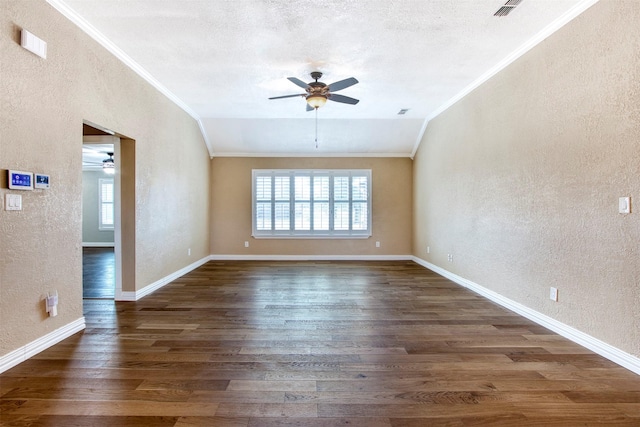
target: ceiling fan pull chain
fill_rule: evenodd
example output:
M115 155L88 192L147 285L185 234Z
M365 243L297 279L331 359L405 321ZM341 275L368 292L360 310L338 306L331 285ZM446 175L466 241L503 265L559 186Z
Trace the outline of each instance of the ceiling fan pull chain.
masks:
M318 149L318 108L315 108L315 119L316 123L315 134L315 148Z

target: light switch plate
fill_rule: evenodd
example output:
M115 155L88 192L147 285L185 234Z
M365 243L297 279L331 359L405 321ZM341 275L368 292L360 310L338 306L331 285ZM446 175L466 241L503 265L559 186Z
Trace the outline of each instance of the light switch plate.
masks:
M18 194L6 194L5 199L5 210L8 211L17 211L22 210L22 196Z
M31 52L45 59L47 55L47 43L43 40L23 28L21 31L21 46Z

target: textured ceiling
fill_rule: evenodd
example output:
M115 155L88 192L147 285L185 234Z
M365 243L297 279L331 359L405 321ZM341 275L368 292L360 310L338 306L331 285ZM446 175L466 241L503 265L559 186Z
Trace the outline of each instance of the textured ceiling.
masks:
M116 50L134 62L184 105L201 123L212 155L377 155L410 156L417 146L426 122L484 76L492 73L514 53L535 42L596 0L524 0L506 17L493 17L506 0L196 0L47 0L99 39L103 37L114 45ZM306 112L303 97L272 100L266 98L303 92L286 77L296 77L306 82L312 81L308 73L316 70L323 72L322 82L330 83L353 76L361 82L339 93L360 100L356 106L330 102L318 110L318 149L315 144L315 112ZM410 109L405 116L396 115L403 108Z

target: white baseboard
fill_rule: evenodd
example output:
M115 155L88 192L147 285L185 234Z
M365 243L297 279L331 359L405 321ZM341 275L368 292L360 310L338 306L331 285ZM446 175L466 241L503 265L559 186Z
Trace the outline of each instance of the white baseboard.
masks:
M186 274L204 264L210 260L210 256L207 256L171 274L152 283L137 291L124 291L116 293L115 299L119 301L136 301L168 284L174 280Z
M82 242L82 246L85 247L115 247L115 243L113 242Z
M413 256L409 255L212 255L208 258L213 261L288 261L406 261L413 260Z
M0 358L0 373L4 372L35 355L65 339L78 332L85 329L85 318L82 317L74 321L47 334L1 357Z
M548 329L590 350L635 373L640 375L640 358L632 355L559 321L503 296L476 283L456 275L442 268L416 257L412 257L415 262L472 291Z

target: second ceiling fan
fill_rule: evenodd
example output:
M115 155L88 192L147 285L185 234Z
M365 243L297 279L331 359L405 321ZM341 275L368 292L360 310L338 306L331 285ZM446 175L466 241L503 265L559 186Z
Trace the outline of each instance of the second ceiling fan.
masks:
M306 111L316 110L324 105L327 100L354 105L360 101L357 99L333 93L342 90L358 83L358 80L353 77L336 82L328 85L322 82L318 81L322 76L321 72L315 71L310 74L315 82L306 83L295 77L287 77L291 82L304 89L306 93L273 97L269 98L270 100L288 98L301 96L305 98L307 102Z

